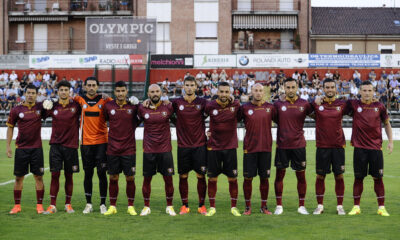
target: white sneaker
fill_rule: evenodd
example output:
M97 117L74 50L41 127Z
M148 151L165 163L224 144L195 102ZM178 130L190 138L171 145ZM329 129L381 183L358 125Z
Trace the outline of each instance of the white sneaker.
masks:
M140 216L146 216L150 214L151 212L150 208L146 206L142 209L142 210L140 214Z
M283 209L282 205L277 205L274 213L276 215L281 215L283 213Z
M338 205L337 208L337 214L340 215L346 215L346 213L342 205Z
M317 208L314 210L313 214L315 215L319 215L323 213L324 212L324 208L322 204L318 204Z
M84 211L83 209L83 214L88 214L92 212L93 212L93 208L92 204L88 203L89 204L86 204Z
M107 212L107 207L103 204L101 205L100 206L100 213L103 214Z
M173 206L167 206L166 211L166 213L170 215L171 216L176 216L176 214L174 210Z
M304 206L300 206L298 209L298 213L305 215L308 215L309 214L307 210Z

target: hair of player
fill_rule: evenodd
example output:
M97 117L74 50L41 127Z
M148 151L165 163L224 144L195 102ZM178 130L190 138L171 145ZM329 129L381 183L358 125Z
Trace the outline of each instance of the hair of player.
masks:
M60 89L62 87L67 87L69 90L71 87L71 85L67 80L64 80L60 81L57 85L57 89Z
M324 88L326 83L331 83L331 82L335 83L336 82L332 79L328 78L324 80L323 82L323 86Z
M30 83L26 86L25 90L25 94L26 93L28 89L34 89L36 93L38 93L38 89L34 84Z
M229 83L227 82L219 82L218 84L218 88L222 86L223 87L230 87Z
M86 79L84 83L85 87L87 85L87 81L96 81L97 86L99 86L99 82L97 78L93 76L91 76L87 78Z
M361 86L372 85L374 85L370 82L372 81L367 80L366 81L362 81L361 85L360 86L361 89Z
M115 87L123 87L127 88L127 86L125 82L123 81L118 81L115 85Z
M188 81L195 82L196 82L195 78L193 76L189 76L184 79L184 83Z
M294 79L290 77L289 77L284 80L284 84L286 84L288 82L294 82L292 81L296 82L297 85L297 81Z

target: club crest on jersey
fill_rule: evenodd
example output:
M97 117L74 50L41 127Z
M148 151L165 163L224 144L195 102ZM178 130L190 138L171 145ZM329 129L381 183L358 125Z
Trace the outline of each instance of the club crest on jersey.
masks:
M201 105L196 105L196 109L198 110L201 110Z
M145 119L149 119L150 116L147 112L144 116Z
M20 119L24 118L24 113L19 113L19 118L22 118Z
M322 106L320 106L319 109L319 111L324 111L324 107Z
M76 109L75 108L71 108L71 112L74 113L75 113Z
M111 115L115 115L115 113L116 113L114 109L113 109L110 111Z
M378 112L378 108L374 108L374 111L377 112Z
M214 116L218 115L218 110L216 108L214 111L213 109L213 114Z
M84 104L83 107L85 109L88 107L87 104Z
M127 109L127 113L129 114L132 114L132 109Z
M360 114L362 111L363 111L361 107L358 107L357 110Z
M58 115L58 110L56 110L52 113L55 115Z
M253 110L250 109L248 112L249 115L253 115L254 111L253 113Z
M341 111L341 107L336 107L337 112L338 111Z
M235 107L230 107L230 111L233 112L235 111Z
M286 106L282 106L281 110L284 111L286 111L287 110Z
M269 112L272 110L270 108L266 108L266 112L270 113Z
M162 114L165 118L167 116L167 112L163 111Z
M179 110L182 110L180 111L184 110L184 106L182 105L180 105L179 108Z
M302 112L304 111L304 107L299 107L299 111Z
M102 105L100 103L98 106L99 109L102 109Z

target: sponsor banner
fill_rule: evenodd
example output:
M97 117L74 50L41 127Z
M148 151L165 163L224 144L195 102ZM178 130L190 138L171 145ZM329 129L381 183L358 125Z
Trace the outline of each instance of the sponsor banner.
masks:
M240 68L301 68L308 67L308 54L238 54L237 57L237 67Z
M133 65L141 65L146 64L145 57L145 55L130 55L130 64Z
M388 67L399 68L400 66L400 54L382 54L381 57L380 66L383 67Z
M151 55L151 68L193 68L193 55Z
M90 54L145 54L149 52L156 52L156 19L131 17L86 17L86 52Z
M315 140L315 128L304 128L304 135L306 140ZM43 140L50 140L51 134L51 127L41 127L41 136ZM136 140L143 140L144 132L144 127L138 127L135 132ZM351 140L352 128L343 128L346 141L347 140ZM237 131L239 140L242 141L244 140L245 132L245 128L238 128ZM400 128L393 128L393 140L400 140ZM6 139L7 127L0 127L0 139L4 140ZM171 128L171 140L177 140L176 128ZM277 128L272 128L272 132L273 140L276 141ZM383 127L382 127L382 134L383 132L382 138L384 141L388 140ZM15 140L17 136L18 132L18 128L15 128L13 139Z
M25 69L29 68L29 56L25 55L0 55L0 65L2 69Z
M235 67L237 66L236 61L236 55L195 55L194 58L194 67L197 68L222 67Z
M130 55L29 55L29 68L39 69L54 68L94 68L98 64L130 64Z
M346 67L350 68L355 67L380 67L380 54L309 54L309 67Z

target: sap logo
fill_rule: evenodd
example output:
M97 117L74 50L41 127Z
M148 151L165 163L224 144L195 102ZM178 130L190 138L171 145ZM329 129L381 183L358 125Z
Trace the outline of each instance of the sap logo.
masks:
M32 59L32 63L40 63L45 62L50 60L50 57L48 56L44 56L46 57L34 58Z
M80 58L79 61L81 63L87 63L92 62L97 60L97 56L92 56L88 57Z

